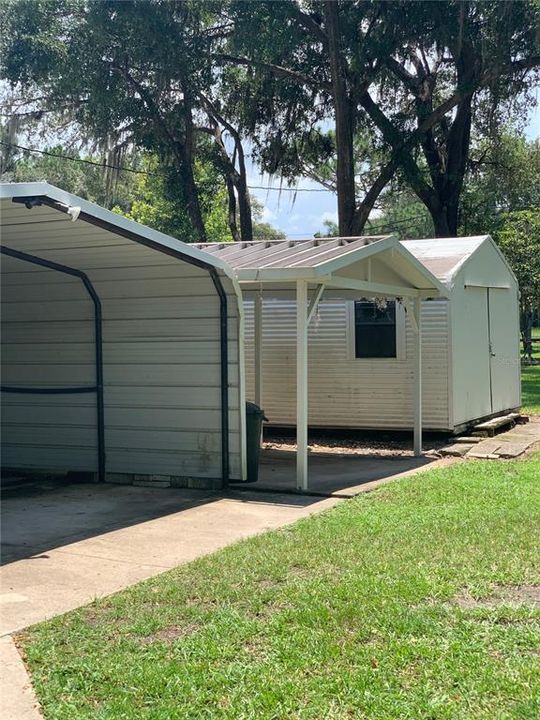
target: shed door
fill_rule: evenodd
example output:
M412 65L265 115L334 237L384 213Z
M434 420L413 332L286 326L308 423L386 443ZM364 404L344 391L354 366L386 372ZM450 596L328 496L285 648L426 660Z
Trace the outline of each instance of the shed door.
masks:
M516 398L519 398L518 375L516 368L516 357L518 352L517 321L516 303L511 289L487 288L487 295L489 326L489 338L491 397L492 413L499 412L516 406Z

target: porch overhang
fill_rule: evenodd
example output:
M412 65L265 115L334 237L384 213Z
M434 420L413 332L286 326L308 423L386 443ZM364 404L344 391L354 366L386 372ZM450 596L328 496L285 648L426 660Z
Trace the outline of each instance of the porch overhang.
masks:
M416 456L422 453L422 379L421 356L421 299L448 297L448 292L444 285L426 268L393 236L372 237L316 239L301 241L282 241L216 244L207 244L198 246L219 257L233 268L244 297L255 299L254 357L256 402L260 404L262 395L262 297L281 299L294 298L296 302L296 315L297 463L296 482L298 490L308 490L308 326L321 298L359 299L363 297L390 298L402 301L407 311L415 338L414 395L414 449Z

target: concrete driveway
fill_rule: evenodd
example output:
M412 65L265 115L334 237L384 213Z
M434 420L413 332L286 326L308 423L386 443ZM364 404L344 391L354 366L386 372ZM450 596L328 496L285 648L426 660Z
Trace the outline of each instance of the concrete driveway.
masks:
M0 636L62 613L223 547L239 539L292 522L299 518L331 506L339 501L335 498L319 498L232 490L227 496L198 490L158 489L117 485L73 484L50 480L21 485L4 491L2 506L2 567L0 571Z

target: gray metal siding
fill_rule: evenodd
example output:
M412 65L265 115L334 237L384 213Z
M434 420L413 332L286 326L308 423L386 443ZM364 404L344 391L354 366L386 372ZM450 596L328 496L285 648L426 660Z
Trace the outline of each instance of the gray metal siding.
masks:
M45 387L91 386L95 384L93 305L80 280L48 270L34 271L34 267L20 261L2 257L2 304L1 327L2 351L2 385ZM82 470L97 471L96 394L68 395L34 395L3 393L1 432L3 465L8 467Z
M414 336L407 321L405 333L405 356L403 360L359 360L350 358L348 302L344 301L321 302L309 328L309 422L311 426L403 429L413 427L413 376ZM263 407L272 424L294 425L296 394L296 318L294 301L265 300L263 306ZM425 428L447 429L449 425L448 410L448 302L443 300L422 302L423 343L424 423ZM253 362L253 301L244 303L246 330L246 392L248 399L253 399L254 389Z
M220 317L218 296L207 271L110 235L98 228L83 225L75 238L70 222L71 235L52 241L42 237L17 243L18 227L5 244L86 270L101 300L103 311L103 328L106 470L113 473L158 474L215 478L221 477ZM94 384L93 308L80 282L27 263L3 262L2 371L4 384ZM3 465L17 467L96 470L95 395L44 396L3 394ZM239 313L232 283L220 273L228 297L230 464L232 478L240 477L240 440Z

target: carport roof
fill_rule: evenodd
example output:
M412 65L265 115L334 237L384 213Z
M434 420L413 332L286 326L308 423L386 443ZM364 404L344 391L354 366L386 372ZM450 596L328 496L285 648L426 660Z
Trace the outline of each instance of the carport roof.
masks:
M198 248L227 263L234 271L241 285L252 288L256 283L279 284L293 283L298 280L306 280L311 283L323 283L327 288L372 291L376 293L392 295L413 294L417 291L434 295L446 295L446 290L437 278L393 235L378 236L321 238L230 243L212 243L196 244ZM395 271L403 283L385 286L381 283L373 282L362 274L366 270L354 271L371 258L380 260Z
M135 240L149 248L206 267L216 267L233 278L234 274L229 266L218 257L212 256L198 248L124 217L45 182L26 183L0 183L0 201L3 244L10 245L15 249L27 252L37 252L45 236L53 236L57 229L65 228L78 218L85 219L95 227L88 239L88 247L93 242L99 243L102 249L107 246L105 238L111 234L118 236L113 242L119 249L124 242L126 249L130 245L129 240ZM75 253L77 242L70 245L63 243L64 258L58 248L54 257L48 251L49 259L58 262L67 262L67 256ZM80 228L74 236L78 237L82 234ZM24 227L24 243L21 231ZM118 238L128 239L123 241Z

